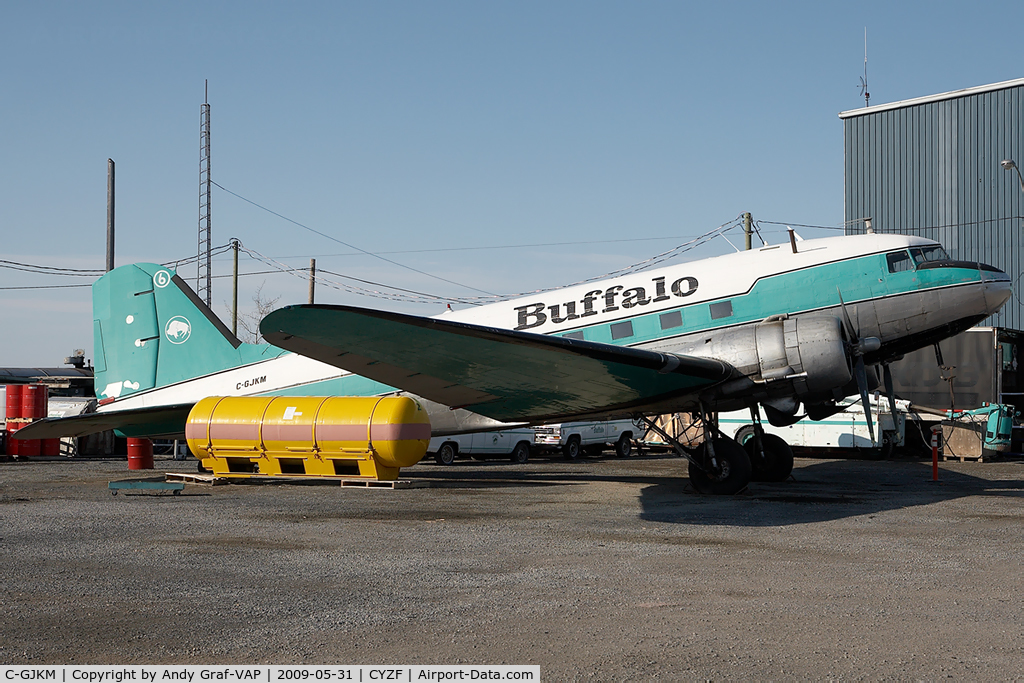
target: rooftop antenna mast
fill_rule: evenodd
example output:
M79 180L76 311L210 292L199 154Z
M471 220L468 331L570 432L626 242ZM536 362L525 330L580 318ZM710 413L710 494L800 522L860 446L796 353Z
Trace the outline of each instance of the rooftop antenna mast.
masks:
M865 107L869 107L870 94L868 91L868 76L867 67L868 63L867 50L867 30L865 26L864 33L864 75L860 79L861 94L865 100Z
M208 306L212 306L211 269L211 210L210 139L210 106L208 102L208 80L205 80L204 102L201 106L200 182L197 279L196 293Z

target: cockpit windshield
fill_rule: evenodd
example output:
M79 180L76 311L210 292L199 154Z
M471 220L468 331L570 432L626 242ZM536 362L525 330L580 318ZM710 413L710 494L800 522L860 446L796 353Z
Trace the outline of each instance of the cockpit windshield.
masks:
M887 253L887 260L888 269L890 273L914 270L935 262L949 261L949 256L940 245L915 248L904 250Z
M910 250L916 264L920 265L924 263L936 261L946 261L950 260L948 255L945 251L943 247L938 245L919 248L914 248Z

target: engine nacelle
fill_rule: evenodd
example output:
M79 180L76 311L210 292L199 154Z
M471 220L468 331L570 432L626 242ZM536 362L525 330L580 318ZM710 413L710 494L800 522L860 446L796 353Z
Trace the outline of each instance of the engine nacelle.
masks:
M728 362L756 383L762 384L767 390L773 382L789 378L797 397L831 396L833 391L848 384L852 380L851 366L846 352L840 320L832 316L779 318L720 332L711 332L684 340L680 345L666 350L685 355L715 358Z
M427 414L416 400L406 397L207 397L194 406L186 423L186 438L191 452L218 476L324 476L395 480L400 468L414 465L425 455L432 432Z

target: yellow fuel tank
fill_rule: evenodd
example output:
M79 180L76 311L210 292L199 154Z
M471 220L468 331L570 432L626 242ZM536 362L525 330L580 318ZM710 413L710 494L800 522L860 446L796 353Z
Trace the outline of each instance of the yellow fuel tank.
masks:
M430 424L425 410L413 399L406 397L207 397L192 407L186 427L186 438L191 452L218 476L310 476L355 477L389 480L397 479L399 468L416 464L426 452L430 437Z

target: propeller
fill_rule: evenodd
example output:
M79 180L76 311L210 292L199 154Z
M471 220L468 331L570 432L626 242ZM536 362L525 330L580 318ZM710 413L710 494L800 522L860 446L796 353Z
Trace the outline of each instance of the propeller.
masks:
M873 445L875 441L874 428L869 397L864 354L879 350L881 343L877 337L860 337L852 322L841 292L837 287L843 315L843 324L846 332L849 351L855 360L853 370L860 394L870 437ZM886 366L888 381L886 388L891 398L891 377Z

